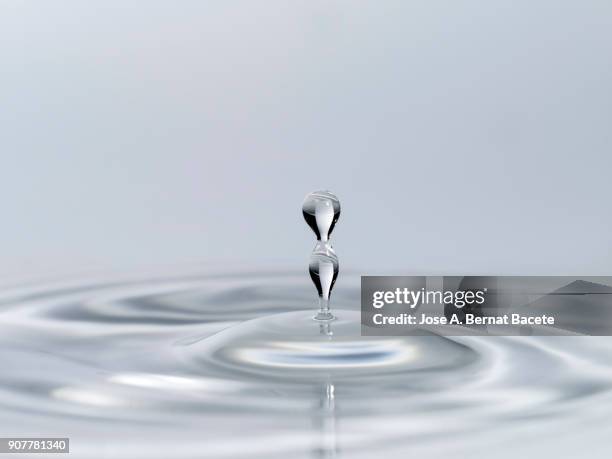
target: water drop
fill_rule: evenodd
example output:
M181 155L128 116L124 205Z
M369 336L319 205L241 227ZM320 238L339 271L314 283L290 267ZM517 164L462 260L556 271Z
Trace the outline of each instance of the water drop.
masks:
M310 276L317 290L319 297L319 311L315 317L316 320L332 320L334 317L329 308L329 303L330 295L337 277L339 270L338 258L334 253L328 252L322 252L314 251L310 258L309 269Z
M302 208L303 215L307 223L317 236L317 240L324 243L328 241L331 234L340 215L340 203L337 197L332 193L328 191L314 191L306 196L303 203Z
M302 206L303 215L307 223L315 233L317 237L317 243L311 255L309 265L309 273L319 295L319 311L313 319L323 321L334 320L334 315L330 312L329 303L330 295L338 274L339 268L338 259L329 241L330 236L340 215L340 202L334 194L328 191L315 191L307 195Z

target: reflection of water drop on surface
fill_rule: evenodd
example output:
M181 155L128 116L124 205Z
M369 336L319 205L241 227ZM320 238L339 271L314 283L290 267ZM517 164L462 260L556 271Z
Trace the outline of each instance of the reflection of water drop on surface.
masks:
M322 459L330 459L338 456L336 420L335 389L334 384L327 383L321 386L322 392L319 402L319 409L315 414L314 419L315 423L315 427L321 434L318 444L314 449L314 457Z

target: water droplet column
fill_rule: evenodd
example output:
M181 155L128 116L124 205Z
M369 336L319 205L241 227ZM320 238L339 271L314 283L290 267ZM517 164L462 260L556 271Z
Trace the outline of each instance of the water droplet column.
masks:
M319 312L314 316L315 320L325 321L334 320L334 315L330 312L329 302L330 296L339 271L338 257L332 247L329 239L340 214L340 202L334 194L328 191L316 191L307 195L303 203L302 209L304 218L317 237L317 242L310 257L309 268L310 275L319 295Z

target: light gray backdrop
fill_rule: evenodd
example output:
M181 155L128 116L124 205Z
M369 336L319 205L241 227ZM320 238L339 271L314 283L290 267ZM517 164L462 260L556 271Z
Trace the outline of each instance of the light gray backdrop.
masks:
M250 268L276 263L301 270L314 242L300 215L301 200L310 189L327 188L339 195L344 210L333 238L343 266L365 273L399 271L406 274L611 274L612 32L612 3L608 1L312 1L4 1L0 2L0 187L2 272L63 265L78 267L118 267L192 263L240 262Z

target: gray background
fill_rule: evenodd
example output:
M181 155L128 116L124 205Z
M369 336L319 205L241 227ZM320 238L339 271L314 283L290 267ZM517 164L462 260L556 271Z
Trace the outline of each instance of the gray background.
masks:
M609 274L612 270L611 237L612 3L608 1L179 1L9 1L0 2L0 207L3 213L0 241L3 273L70 266L79 268L239 262L251 268L275 263L303 270L314 239L300 216L301 200L310 189L329 188L341 198L343 212L333 239L343 267L366 273L400 271L405 274Z

